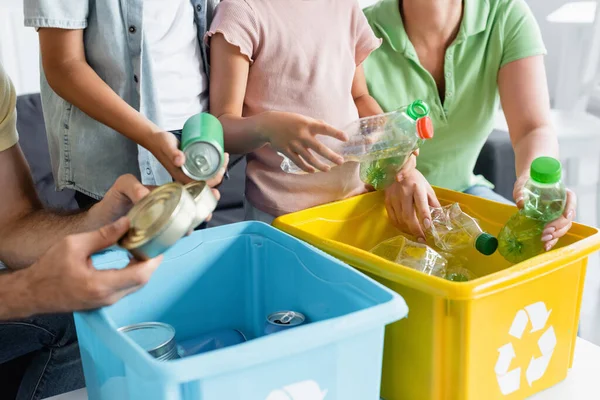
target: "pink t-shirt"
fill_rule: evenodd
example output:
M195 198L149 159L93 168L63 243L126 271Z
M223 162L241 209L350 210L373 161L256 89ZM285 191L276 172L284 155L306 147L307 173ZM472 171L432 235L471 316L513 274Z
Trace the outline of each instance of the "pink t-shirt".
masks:
M320 120L341 129L358 118L358 112L351 94L351 89L355 70L380 43L372 31L356 0L224 0L218 5L208 36L217 32L222 33L228 42L239 47L241 52L251 60L242 116L247 117L268 111L293 112ZM253 206L272 215L277 216L365 193L365 185L359 180L358 163L347 163L328 172L305 175L288 174L279 169L282 159L268 144L248 156L246 196Z

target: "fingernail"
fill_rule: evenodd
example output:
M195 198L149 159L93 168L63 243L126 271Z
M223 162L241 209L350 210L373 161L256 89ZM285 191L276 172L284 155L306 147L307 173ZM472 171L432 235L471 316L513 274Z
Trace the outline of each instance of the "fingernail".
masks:
M544 242L548 242L548 241L552 240L553 236L551 235L545 235L547 236L543 236L541 240Z
M547 237L545 236L551 235L555 232L556 228L552 226L547 228L543 231L542 236Z
M429 229L431 227L431 223L430 219L426 218L425 218L423 222L424 227L427 229Z
M551 246L548 244L546 245L545 246L545 251L549 251L551 250Z
M523 197L519 197L516 201L517 205L518 204L524 201L524 198Z
M420 243L425 244L426 242L425 238L421 237L420 237L416 240Z

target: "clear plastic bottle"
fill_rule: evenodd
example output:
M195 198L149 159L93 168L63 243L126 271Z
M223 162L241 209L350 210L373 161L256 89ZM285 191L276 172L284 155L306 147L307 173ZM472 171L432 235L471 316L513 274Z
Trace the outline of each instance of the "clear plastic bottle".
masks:
M444 251L453 252L473 246L476 250L485 255L490 255L494 253L498 247L498 240L492 235L483 231L475 219L462 211L458 203L454 203L440 208L431 208L432 223L430 228L426 232L430 239L432 239L437 247Z
M533 161L530 170L530 178L524 186L524 208L511 217L498 236L500 253L509 262L518 263L542 253L544 248L541 236L546 224L558 218L563 214L566 204L566 189L562 181L562 167L559 161L550 157L540 157Z
M447 262L441 255L427 245L414 242L403 236L397 236L380 243L371 250L372 253L388 260L430 275L441 277L445 277Z
M393 157L399 162L403 158L402 166L410 154L419 147L423 140L433 138L433 127L429 116L429 107L425 102L418 100L410 105L393 112L370 117L362 118L351 123L342 130L348 135L349 140L345 142L326 136L318 136L319 140L329 148L344 158L344 162L353 162L370 163L371 161ZM280 167L285 173L301 174L305 173L288 158L282 154L283 160ZM315 153L315 158L332 167L336 165Z

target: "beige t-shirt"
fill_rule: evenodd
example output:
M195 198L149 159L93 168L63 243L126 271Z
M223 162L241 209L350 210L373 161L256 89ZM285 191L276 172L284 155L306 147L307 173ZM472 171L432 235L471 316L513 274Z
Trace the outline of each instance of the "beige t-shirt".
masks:
M15 145L18 141L18 137L16 127L16 93L13 84L0 63L0 152L5 150Z
M296 113L327 122L340 130L358 118L358 112L351 94L352 83L356 69L380 43L373 33L356 0L224 0L219 5L208 36L217 32L222 33L228 42L239 47L241 52L251 60L242 116L246 117L273 110ZM252 205L262 211L277 216L364 193L365 185L359 180L358 163L348 163L329 172L306 175L285 174L280 168L282 158L267 144L248 156L246 196Z

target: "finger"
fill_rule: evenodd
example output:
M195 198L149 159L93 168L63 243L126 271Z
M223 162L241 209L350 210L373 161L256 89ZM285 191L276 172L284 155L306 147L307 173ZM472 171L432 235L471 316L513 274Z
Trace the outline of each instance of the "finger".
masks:
M213 195L217 201L219 201L221 197L221 196L220 192L216 189L215 190L214 188L210 190L212 191Z
M332 137L341 141L345 142L349 140L347 134L340 130L335 128L328 124L323 122L318 121L311 128L312 133L324 135Z
M565 210L563 214L566 219L570 221L574 221L576 215L577 203L577 199L575 194L572 190L568 189L567 190L566 192L567 194Z
M416 156L415 158L412 154L407 161L396 175L396 180L397 182L401 182L405 180L416 168Z
M417 150L414 150L412 154L416 157L418 157L420 153L420 149L415 149Z
M325 172L329 172L331 168L330 166L321 161L311 153L309 149L301 148L300 145L296 152L308 163L318 170Z
M388 217L394 226L398 228L399 226L397 215L397 213L395 209L393 204L395 200L391 194L389 196L386 192L385 202L386 212L387 210Z
M304 161L298 154L291 152L285 155L291 159L294 164L302 170L308 173L312 173L316 172L316 169Z
M227 165L225 162L222 168L221 168L215 176L207 181L208 186L212 188L217 186L221 184L223 180L225 174L227 170Z
M427 190L418 186L414 194L414 203L418 214L422 222L423 227L427 230L431 227L431 217Z
M524 205L524 196L523 191L525 183L528 180L524 178L519 178L515 184L513 192L513 200L514 198L516 204L519 209L522 209Z
M407 195L403 197L401 202L402 206L402 215L401 217L403 221L407 226L411 234L416 237L419 242L425 242L425 236L420 225L416 215L413 200L414 202L414 196Z
M111 189L111 191L115 191L119 195L123 195L134 204L136 203L150 193L150 189L142 184L137 178L130 174L126 174L118 178L117 180Z
M572 226L572 222L566 219L562 218L562 221L554 227L547 227L542 234L541 240L544 242L549 242L555 239L558 239L566 235Z
M309 138L304 143L306 147L312 149L316 153L335 164L340 165L344 164L344 158L313 137Z
M442 207L433 188L429 185L427 189L428 197L428 202L430 207L438 208Z
M84 252L86 256L88 256L98 251L113 245L128 231L130 224L128 217L123 217L112 223L107 225L106 225L96 231L75 235L75 238L79 244L79 249Z
M146 261L137 261L133 260L128 266L122 269L117 269L98 271L95 275L96 279L98 279L113 291L120 291L145 285L149 280L154 271L158 268L163 259L162 255Z
M557 244L558 240L559 239L554 239L546 243L544 247L546 251L548 251L550 250Z

